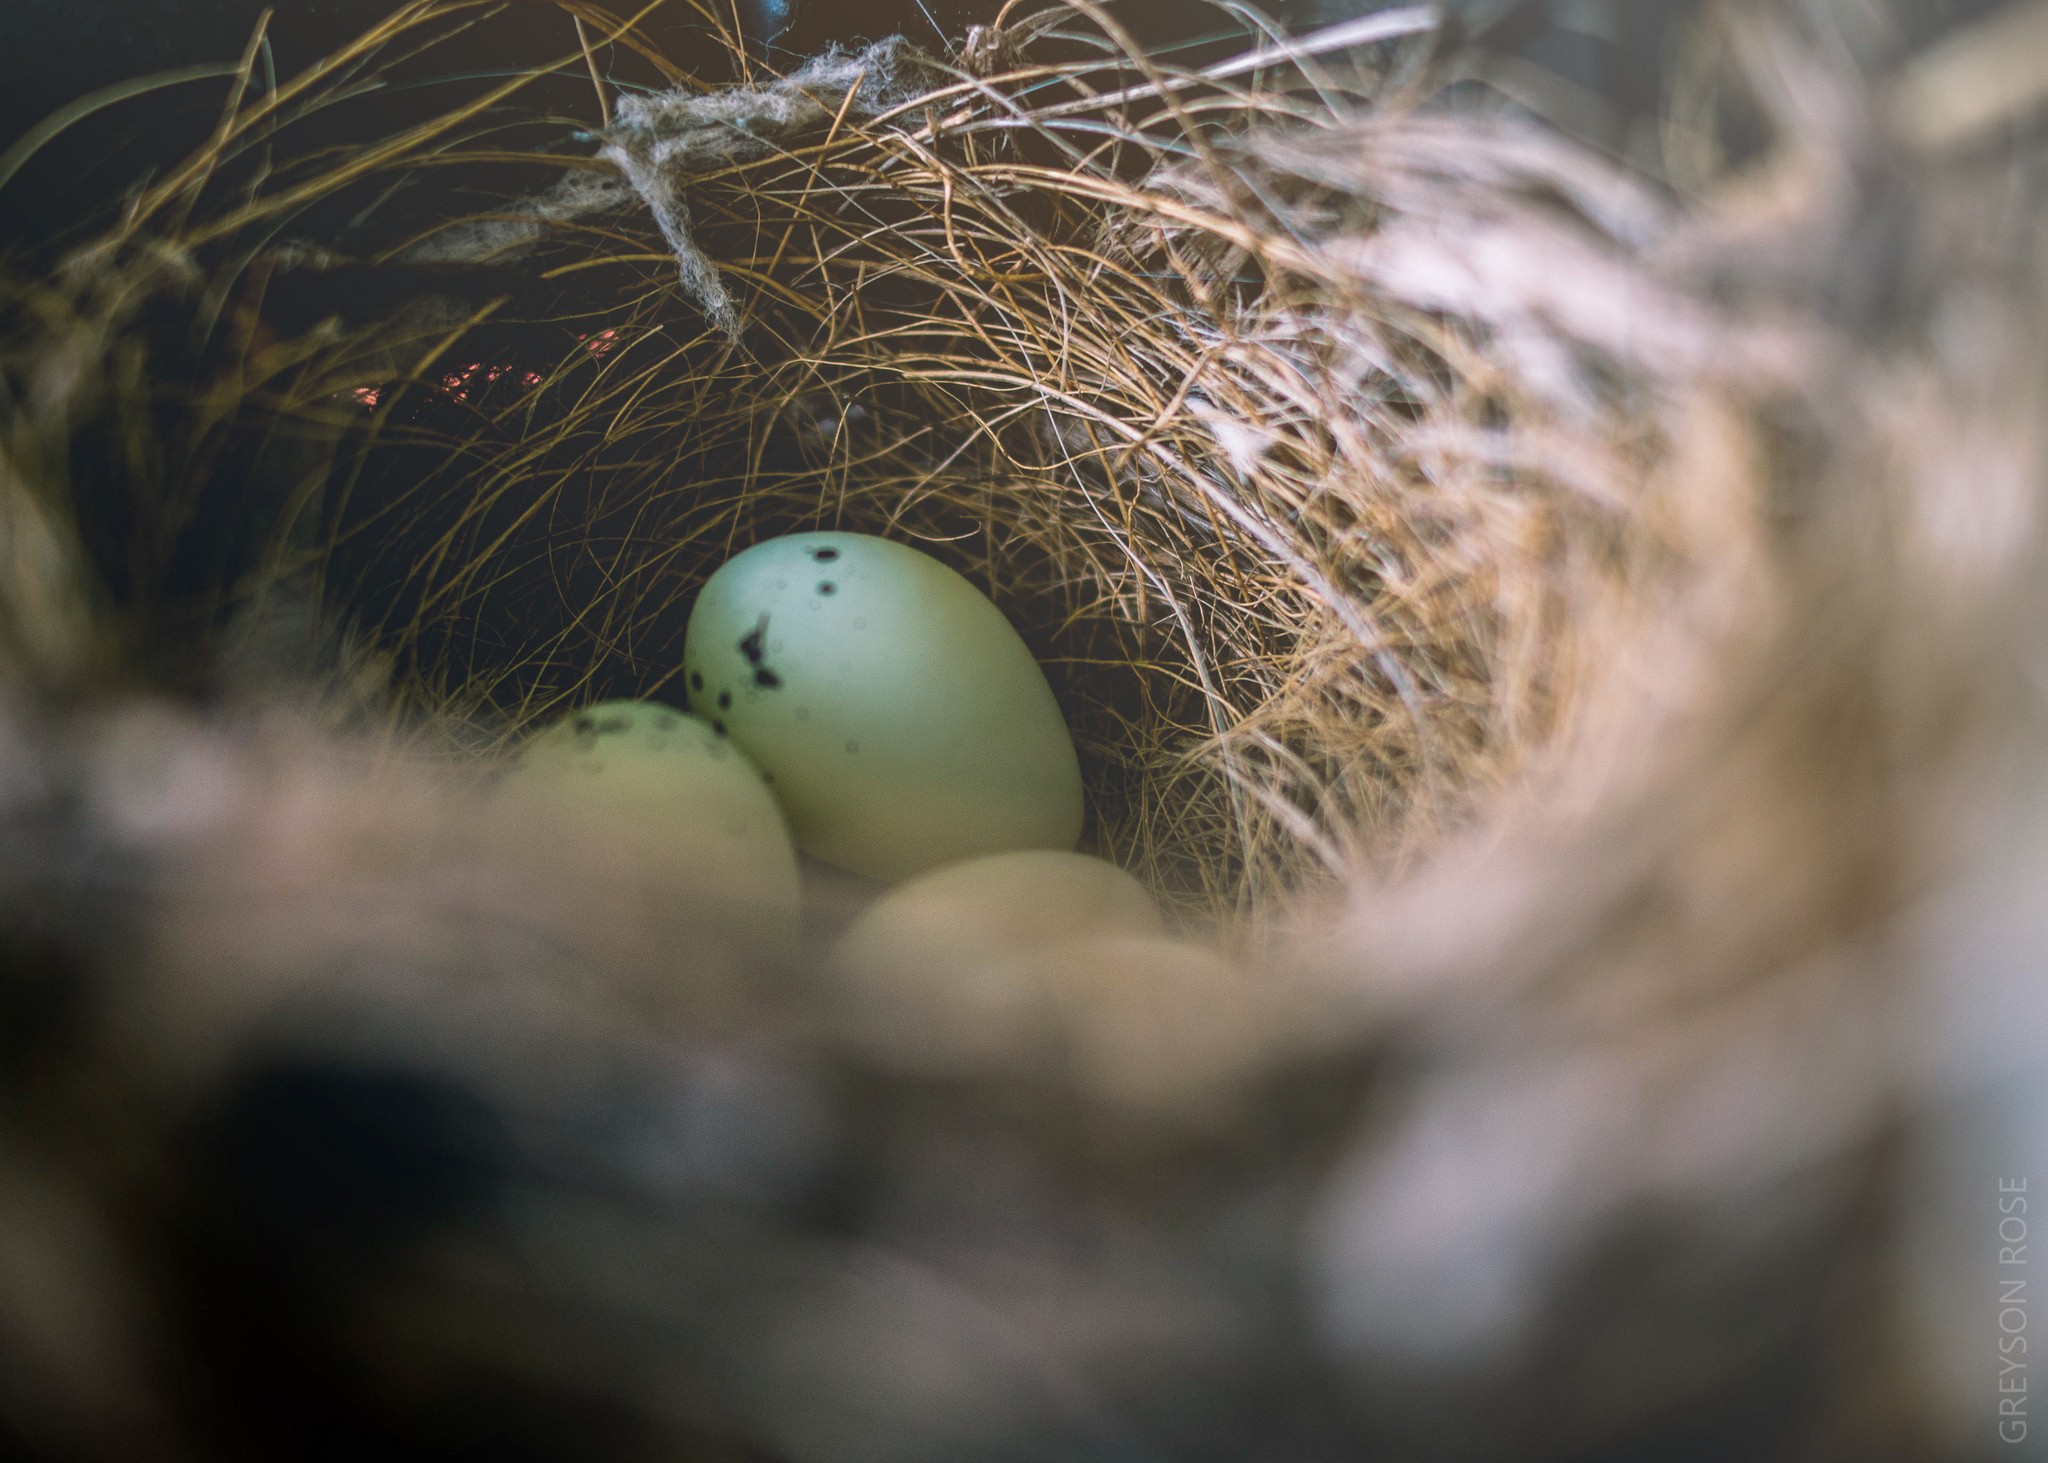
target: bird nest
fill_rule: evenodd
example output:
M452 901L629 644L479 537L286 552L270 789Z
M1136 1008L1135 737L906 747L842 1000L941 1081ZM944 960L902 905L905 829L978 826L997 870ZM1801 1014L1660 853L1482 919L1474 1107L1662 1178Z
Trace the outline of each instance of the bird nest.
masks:
M366 81L429 63L457 5L406 11L294 82L256 88L252 56L214 136L34 295L86 333L145 325L144 293L199 305L204 325L164 344L117 437L147 442L148 501L85 501L78 520L131 616L182 633L284 595L348 630L358 671L376 666L390 711L486 749L574 703L621 694L680 700L681 634L695 588L729 554L765 536L813 526L879 533L924 546L985 588L1041 657L1083 752L1094 846L1194 910L1239 917L1358 871L1397 872L1519 790L1648 642L1682 660L1715 633L1711 592L1754 552L1762 508L1741 474L1738 414L1701 404L1785 376L1789 348L1642 263L1679 220L1670 203L1587 151L1494 109L1447 105L1432 15L1402 10L1180 69L1134 53L1105 16L1057 9L984 33L943 63L896 41L706 88L672 69L576 140L521 98L546 65L376 142L331 140Z
M0 682L50 708L138 679L215 696L190 798L55 793L63 778L6 774L11 823L54 851L5 865L9 920L43 930L50 887L93 912L133 891L82 876L66 817L122 848L181 844L179 816L223 808L200 841L217 881L188 895L228 936L188 940L138 1048L170 1048L214 989L289 990L336 947L403 934L414 881L457 908L436 939L513 921L414 825L442 826L232 733L240 709L291 686L336 724L449 761L478 762L565 708L617 694L678 700L683 630L696 586L755 540L799 527L861 530L913 542L959 568L1000 604L1046 667L1083 754L1093 844L1196 916L1286 927L1281 974L1336 977L1299 1002L1274 997L1222 1144L1241 1169L1190 1148L1188 1185L1079 1163L1075 1214L1133 1215L1182 1244L1187 1194L1222 1194L1203 1234L1278 1229L1287 1295L1272 1303L1314 1357L1278 1352L1288 1426L1320 1413L1293 1404L1303 1376L1346 1400L1344 1430L1420 1456L1601 1455L1791 1435L1852 1457L1890 1445L1926 1358L1874 1358L1890 1273L1871 1250L1916 1067L1893 975L1919 972L1890 923L2028 762L2012 730L2030 675L2038 685L2042 209L2031 173L2033 86L1990 20L1942 48L1878 52L1871 30L1823 8L1730 8L1736 20L1691 37L1664 130L1659 177L1496 103L1463 74L1432 13L1408 10L1172 66L1080 0L1035 16L1015 12L960 53L834 52L787 75L758 71L735 44L715 86L650 50L596 7L567 5L589 44L474 84L466 100L406 79L440 73L491 7L413 4L317 67L269 78L260 46L204 146L0 291ZM934 1172L981 1150L976 1114L1010 1113L999 1082L863 1114L956 1141ZM1080 1376L1120 1332L1048 1321L1035 1334ZM607 52L642 68L641 89L592 98L586 60ZM843 1061L829 1020L800 1024L797 1067ZM1074 1294L1093 1296L1117 1245L1074 1246ZM1161 1325L1149 1355L1187 1364L1201 1326ZM1301 1173L1299 1205L1217 1176ZM973 1399L1007 1396L1008 1360L974 1375ZM1066 1107L1030 1134L1053 1153L1072 1137ZM48 750L96 789L103 754Z

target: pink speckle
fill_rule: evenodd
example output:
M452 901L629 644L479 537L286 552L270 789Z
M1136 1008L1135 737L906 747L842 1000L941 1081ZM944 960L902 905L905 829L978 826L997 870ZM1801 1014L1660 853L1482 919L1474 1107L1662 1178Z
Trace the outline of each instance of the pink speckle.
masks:
M458 369L445 371L438 379L437 385L456 401L468 401L473 390L508 379L520 387L530 389L540 387L546 379L541 372L521 370L507 364L488 365L482 362L473 362ZM391 388L387 384L352 388L345 394L366 410L374 411L382 404Z

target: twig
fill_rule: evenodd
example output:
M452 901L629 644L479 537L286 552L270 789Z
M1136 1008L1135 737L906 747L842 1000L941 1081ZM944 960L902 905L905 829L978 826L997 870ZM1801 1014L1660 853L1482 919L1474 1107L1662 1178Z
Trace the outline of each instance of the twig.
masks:
M602 123L609 128L612 120L611 111L585 25L580 15L572 15L578 39L596 94Z

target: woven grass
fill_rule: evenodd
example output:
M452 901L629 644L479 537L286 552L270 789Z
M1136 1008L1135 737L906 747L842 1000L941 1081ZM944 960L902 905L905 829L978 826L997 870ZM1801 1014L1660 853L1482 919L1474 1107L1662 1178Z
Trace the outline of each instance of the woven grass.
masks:
M446 58L490 6L416 3L296 80L259 88L258 38L209 143L58 270L14 291L17 399L47 406L10 455L23 484L68 480L64 491L15 494L9 512L48 521L14 533L17 661L56 666L84 646L183 637L286 599L344 627L386 725L485 754L576 702L618 693L682 699L680 639L695 584L756 538L816 525L883 533L925 546L985 587L1039 652L1084 751L1093 844L1193 911L1241 918L1356 877L1412 870L1455 830L1500 823L1535 784L1554 792L1692 699L1717 646L1759 630L1771 431L1755 409L1812 365L1812 331L1713 300L1697 269L1663 267L1716 224L1592 152L1520 119L1446 96L1430 14L1411 10L1188 69L1136 54L1110 16L1086 4L1011 14L947 61L884 46L778 82L712 26L738 88L702 88L674 60L642 56L667 98L585 96L582 119L529 105L537 82L581 75L592 44L634 44L629 21L573 5L553 41L581 41L375 142L348 136L349 107ZM89 626L67 521L123 613ZM51 383L63 341L131 371ZM50 457L95 411L96 472ZM165 297L198 315L172 339L150 325Z
M1801 1455L1941 1457L1944 1387L1960 1439L1985 1420L1974 1318L1949 1343L1913 1326L1895 1218L1950 1139L1932 1087L1977 1081L1934 1013L2015 1017L1966 967L2039 962L1983 911L2039 854L2029 817L2041 768L2042 268L2037 6L1915 54L1857 7L1732 6L1685 51L1655 180L1487 98L1415 14L1364 50L1141 62L1086 5L1007 21L956 58L838 57L795 88L763 75L691 101L591 93L575 25L600 49L623 22L591 6L553 12L533 70L453 94L401 88L494 11L416 4L310 76L268 90L253 47L214 141L94 236L0 289L0 683L20 746L10 920L82 924L95 959L139 848L186 874L164 902L109 1084L137 1083L123 1111L159 1119L151 1062L194 1071L296 997L360 968L401 1020L459 987L463 1059L476 1000L612 1019L614 995L547 958L498 959L537 896L478 875L469 807L414 771L383 787L302 727L245 737L239 715L305 679L334 718L472 765L573 703L623 693L673 698L692 589L736 547L795 526L862 528L924 544L988 588L1043 658L1084 748L1096 843L1194 913L1291 934L1248 1006L1153 991L1173 1033L1224 1025L1259 1049L1231 1125L1242 1168L1197 1144L1169 1184L1056 1102L1032 1107L1022 1144L1071 1181L1075 1211L1159 1234L1176 1305L1196 1194L1238 1286L1244 1224L1271 1226L1275 1300L1239 1320L1285 1385L1243 1403L1244 1437L1292 1437L1305 1377L1342 1403L1330 1456L1611 1456L1781 1435ZM145 777L48 708L140 679L228 691ZM886 1082L848 1099L947 1174L1016 1111L996 1073L943 1091ZM1114 1390L1129 1378L1125 1333L1045 1313L1036 1243L996 1256L1036 1345ZM1217 1389L1204 1328L1158 1327L1156 1417L1201 1420ZM732 1002L805 1072L856 1066L840 1016L799 981L806 1021ZM659 988L701 1042L723 967L662 940ZM670 1419L676 1369L645 1370L639 1330L628 1366L536 1355ZM948 1325L821 1287L855 1334L949 1341ZM726 1398L735 1436L774 1438L808 1382ZM1002 1452L1015 1442L1008 1349L964 1402ZM1979 1264L1988 1174L1951 1191L1963 1275ZM1122 1248L1073 1247L1072 1294L1114 1294ZM1947 886L1989 895L1929 934L1900 920ZM923 1231L885 1218L851 1242L897 1255ZM853 1396L898 1395L843 1346ZM777 1269L767 1310L805 1313ZM931 1405L921 1370L899 1417ZM649 86L690 80L643 57Z
M680 637L694 586L730 553L763 536L815 525L882 533L927 547L983 585L1041 655L1084 752L1095 845L1192 909L1240 917L1364 867L1399 870L1524 780L1625 641L1683 613L1685 572L1753 532L1745 505L1696 502L1717 488L1659 476L1685 421L1668 383L1754 367L1758 352L1633 262L1668 221L1648 188L1532 126L1440 106L1426 13L1377 16L1356 49L1313 38L1189 70L1133 55L1110 18L1085 6L1016 18L948 63L885 48L841 61L839 91L745 86L722 101L768 119L734 147L703 146L661 166L728 307L596 153L640 147L626 123L565 149L560 121L512 115L522 77L382 143L290 153L289 141L473 6L412 6L317 71L268 93L242 89L201 157L140 195L117 231L72 265L101 279L184 272L217 313L202 353L221 374L178 403L180 478L147 513L129 600L174 599L180 529L214 522L220 451L243 450L251 431L303 438L298 484L231 507L264 531L204 613L290 585L354 628L366 658L387 668L394 722L462 723L462 745L487 750L581 699L623 693L680 699ZM267 321L283 277L349 279L399 279L400 309L285 335ZM586 36L620 34L619 20L581 9ZM496 191L498 205L465 213L445 200Z

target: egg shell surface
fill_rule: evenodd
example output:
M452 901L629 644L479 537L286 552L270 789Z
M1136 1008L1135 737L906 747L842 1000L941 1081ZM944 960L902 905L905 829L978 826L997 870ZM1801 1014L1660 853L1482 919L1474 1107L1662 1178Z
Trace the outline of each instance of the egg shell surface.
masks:
M556 816L575 819L582 834L601 834L609 848L692 895L794 913L800 891L795 852L779 805L762 776L737 747L701 719L652 702L615 701L595 705L557 722L527 743L502 788L502 794L544 806Z
M980 857L940 867L890 890L861 913L834 947L834 965L849 971L929 973L924 978L942 980L964 968L1025 950L1086 935L1158 936L1163 930L1160 914L1149 893L1132 875L1106 860L1074 852L1031 850Z
M863 911L834 946L828 967L853 1028L864 1029L883 1055L929 1070L971 1070L977 1063L1001 1062L1009 1048L1045 1024L1044 994L1030 973L1048 949L1078 940L1157 940L1163 931L1161 916L1149 893L1131 875L1105 860L1071 852L1029 851L988 856L945 866L892 889Z
M1077 755L1053 693L1030 651L999 610L963 576L910 546L867 535L820 531L769 539L736 555L710 577L693 609L686 636L685 663L692 709L727 734L771 777L799 847L827 862L864 875L895 880L976 855L1024 849L1070 850L1082 831L1083 803Z
M1271 1001L1216 951L1184 940L1114 936L1073 940L1022 954L1002 972L1009 981L1042 995L1050 1004L1061 1068L1067 1078L1095 1098L1121 1108L1159 1113L1196 1109L1257 1067Z

